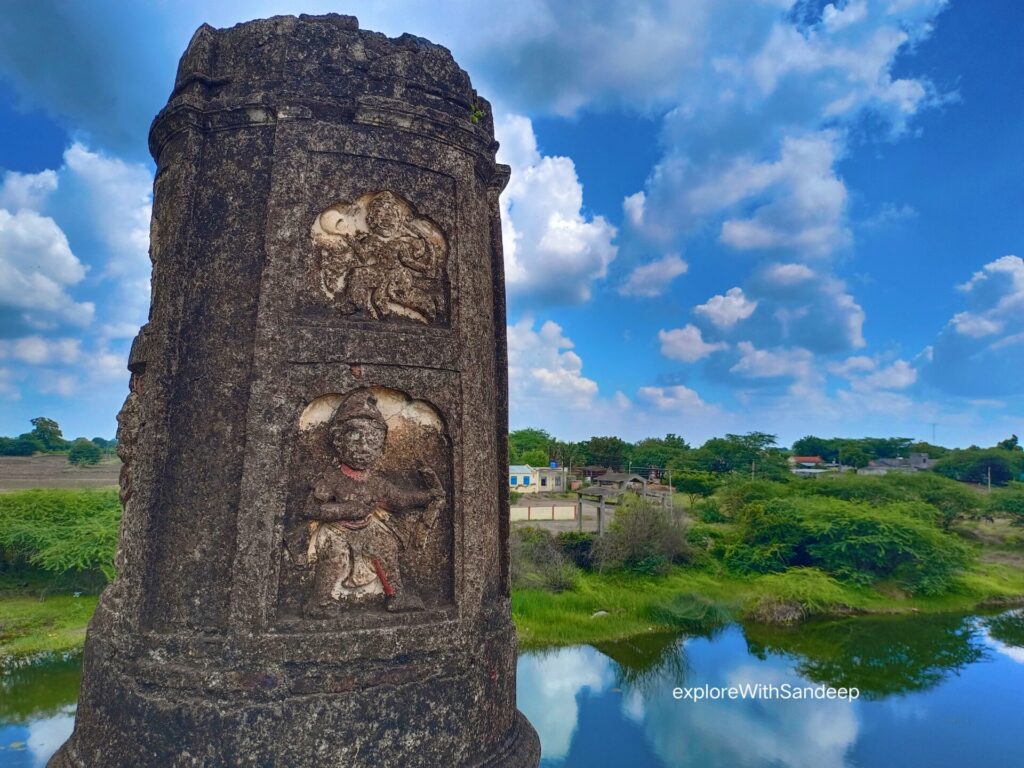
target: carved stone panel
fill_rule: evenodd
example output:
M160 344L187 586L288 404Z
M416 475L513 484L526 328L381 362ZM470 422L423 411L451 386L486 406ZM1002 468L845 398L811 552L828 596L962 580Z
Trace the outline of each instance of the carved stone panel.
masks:
M286 520L279 607L282 618L328 619L352 612L413 612L440 606L452 601L452 530L449 443L442 418L434 406L387 387L365 387L343 394L327 394L316 398L304 409L298 424L293 462L294 474Z
M409 202L392 191L363 194L352 202L337 202L319 214L313 224L311 235L318 259L320 287L340 314L360 319L411 321L431 325L445 325L448 317L446 278L448 244L440 228L428 218L418 215Z

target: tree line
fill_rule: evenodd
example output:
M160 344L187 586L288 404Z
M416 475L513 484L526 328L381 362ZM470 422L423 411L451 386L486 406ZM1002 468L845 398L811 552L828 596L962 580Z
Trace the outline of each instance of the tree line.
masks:
M598 466L644 473L653 468L672 471L674 484L681 490L680 484L712 485L715 478L733 474L744 474L765 479L788 480L788 457L793 456L817 456L828 462L859 469L878 459L906 457L911 453L924 453L936 462L932 468L938 473L962 482L987 483L991 474L992 485L1002 485L1024 476L1024 452L1016 434L986 449L975 445L962 449L954 449L902 437L824 438L811 435L799 439L789 448L780 446L776 435L758 431L711 438L699 446L692 446L681 436L670 432L663 438L649 437L632 444L615 436L595 436L580 442L564 441L537 427L512 431L508 437L510 463L546 467L551 461L566 467Z
M80 437L73 440L65 439L61 428L55 420L45 417L38 417L30 420L32 430L13 437L0 436L0 456L32 456L38 454L66 454L71 464L84 465L98 463L104 455L113 453L116 448L117 441L96 437L91 439Z

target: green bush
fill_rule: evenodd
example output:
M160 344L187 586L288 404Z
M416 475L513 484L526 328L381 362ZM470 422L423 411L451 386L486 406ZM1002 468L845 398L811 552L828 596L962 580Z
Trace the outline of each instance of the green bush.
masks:
M511 529L510 538L510 563L512 586L517 589L539 589L555 592L570 590L575 586L577 570L566 558L553 536L546 530L530 527L519 527Z
M721 507L715 499L711 498L700 502L693 508L701 522L712 523L729 522L729 518L722 513Z
M1012 525L1024 526L1024 483L1011 483L1007 489L994 491L986 500L985 511L992 516L1002 516L1010 518Z
M615 516L604 536L600 537L594 545L592 551L593 560L599 571L622 570L651 575L665 573L673 563L686 562L692 553L687 542L685 528L674 521L667 510L646 500L633 497L616 507Z
M70 463L77 466L98 464L102 456L103 450L94 443L84 438L78 438L72 442L71 446L68 453L68 459Z
M718 509L725 518L734 519L738 517L749 507L757 502L761 502L787 495L791 492L791 485L768 480L733 480L725 486L718 493Z
M114 577L114 557L121 511L117 490L31 490L0 494L0 569L11 570L28 565L56 575L72 571L101 571L108 580Z
M791 567L814 567L844 581L865 585L880 579L891 579L901 583L910 591L932 595L948 589L955 574L969 562L970 550L966 545L920 516L932 514L919 504L892 504L876 507L829 498L795 498L775 499L748 508L738 540L724 547L724 560L727 567L738 573L761 573L780 572Z
M30 436L22 436L17 438L5 437L0 437L0 455L5 456L31 456L38 452L42 452L46 447L37 439Z
M571 531L565 531L557 533L556 540L561 550L577 567L590 570L592 564L592 549L597 537L593 532Z

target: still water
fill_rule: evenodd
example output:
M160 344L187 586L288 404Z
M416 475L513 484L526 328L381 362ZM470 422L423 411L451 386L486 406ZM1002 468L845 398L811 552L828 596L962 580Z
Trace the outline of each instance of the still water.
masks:
M989 616L940 615L909 618L852 618L811 623L788 629L731 625L711 634L647 636L631 642L524 653L519 660L518 702L541 736L544 768L622 766L700 766L704 768L868 768L899 765L903 768L1024 766L1024 610ZM70 732L80 676L77 659L34 666L0 676L0 767L42 766ZM792 688L822 685L859 688L858 700L676 700L673 688L788 683Z

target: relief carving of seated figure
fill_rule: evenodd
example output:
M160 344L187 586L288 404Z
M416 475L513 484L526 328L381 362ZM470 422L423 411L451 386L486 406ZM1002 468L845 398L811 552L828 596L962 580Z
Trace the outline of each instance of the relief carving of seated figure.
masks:
M325 619L342 608L380 600L381 594L388 612L423 610L424 604L402 571L403 555L409 547L422 547L447 498L435 471L419 461L415 471L384 473L378 468L385 450L388 428L372 395L358 391L342 402L332 418L328 432L335 463L315 481L303 514L312 523L306 561L315 567L312 590L305 607L305 615Z
M434 296L416 285L415 277L436 279L441 256L422 231L418 231L397 198L389 192L382 192L369 203L366 215L368 231L345 236L345 242L356 258L347 277L347 297L354 309L363 311L375 318L387 317L397 311L424 322L432 322L437 314L437 301Z

